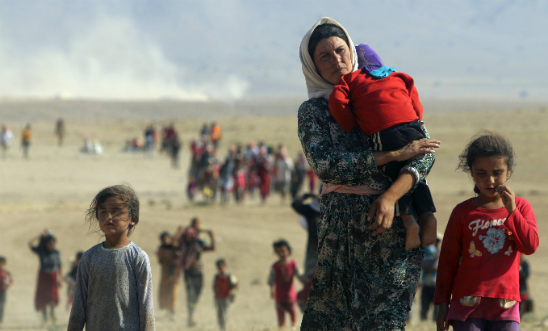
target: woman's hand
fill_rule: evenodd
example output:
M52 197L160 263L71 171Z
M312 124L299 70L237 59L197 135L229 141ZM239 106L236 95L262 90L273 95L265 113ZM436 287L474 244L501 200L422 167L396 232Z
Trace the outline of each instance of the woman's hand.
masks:
M496 191L502 199L502 201L509 214L511 214L516 208L515 198L515 194L513 190L511 189L506 185L500 185L495 188Z
M447 331L449 328L449 324L447 321L447 317L449 308L449 304L445 302L439 304L438 308L437 323L437 331Z
M431 153L435 153L435 149L434 151L433 148L439 148L441 143L439 140L424 138L419 140L415 140L411 142L402 148L396 151L394 156L396 161L404 161L409 159L419 154Z
M369 221L375 220L369 228L371 230L376 230L371 234L376 235L384 233L388 229L389 229L392 223L394 215L394 207L396 202L405 194L409 191L414 184L415 177L408 171L404 171L399 176L397 180L390 186L386 192L381 195L373 202L369 211L368 218Z
M371 235L378 235L383 233L391 227L394 216L394 208L397 198L395 201L392 196L392 195L384 193L372 203L368 216L368 222L373 220L373 224L368 228L375 231Z

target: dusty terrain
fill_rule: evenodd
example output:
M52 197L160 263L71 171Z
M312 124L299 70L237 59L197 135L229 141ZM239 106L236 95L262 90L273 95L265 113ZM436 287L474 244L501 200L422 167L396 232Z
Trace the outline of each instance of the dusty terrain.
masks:
M217 330L210 283L214 274L214 261L221 256L227 260L230 269L240 279L240 289L229 313L229 330L271 330L276 328L275 312L266 284L268 269L275 258L271 248L272 241L282 237L288 239L294 250L293 257L302 264L306 237L288 203L282 203L279 197L273 196L266 205L260 206L257 198L247 200L243 205L211 206L189 203L185 197L186 175L189 161L188 142L197 135L204 119L217 121L223 128L224 134L220 150L221 157L229 144L261 138L274 145L285 143L293 157L301 150L296 133L296 102L285 102L277 112L275 107L262 104L233 104L225 107L194 104L192 110L177 112L177 105L167 102L140 104L65 102L0 102L0 122L7 122L17 138L5 159L0 159L0 254L8 259L7 269L14 275L15 285L9 290L4 325L5 330L40 330L40 315L32 308L39 259L27 249L27 241L46 228L55 232L64 264L64 272L68 271L71 259L77 251L87 249L101 240L97 234L89 233L83 217L85 208L100 188L127 181L135 188L141 199L141 220L131 239L150 255L155 286L159 287L160 269L155 257L159 233L165 230L173 231L180 225L187 225L191 217L199 216L205 228L213 230L218 238L218 250L204 255L205 285L197 311L199 321L196 330ZM455 170L459 154L471 137L481 128L497 131L507 136L515 146L517 166L509 184L519 195L531 201L538 221L541 244L536 254L528 257L532 270L530 285L536 304L536 312L521 325L523 330L533 329L548 313L548 273L546 237L548 212L546 179L548 175L548 120L547 105L537 104L470 102L455 109L455 103L435 101L425 111L425 121L432 136L443 141L434 168L428 179L438 210L439 229L443 230L452 209L456 204L472 196L472 183L466 174ZM121 153L125 140L136 137L142 140L142 132L150 121L161 127L172 118L184 142L180 170L171 169L167 158L157 153L151 160L140 154ZM184 288L180 287L176 323L168 322L163 311L157 310L157 330L186 330L186 309ZM33 138L29 160L22 159L18 140L25 122L33 122ZM79 153L85 135L100 139L105 155L97 156ZM54 135L54 120L63 116L67 122L67 135L63 146L58 148ZM59 329L64 329L68 317L64 287L57 311ZM419 323L416 308L410 330L435 330L433 323Z

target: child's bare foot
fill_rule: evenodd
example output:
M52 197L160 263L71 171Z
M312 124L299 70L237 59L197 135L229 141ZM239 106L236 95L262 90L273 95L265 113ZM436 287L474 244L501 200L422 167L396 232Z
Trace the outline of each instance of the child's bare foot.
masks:
M432 212L428 212L420 215L420 220L421 224L420 228L422 229L422 240L421 245L423 248L429 245L435 244L437 237L437 220Z
M419 235L420 228L414 217L410 215L402 215L401 218L403 222L406 229L406 238L405 249L409 251L418 247L421 245L421 241Z

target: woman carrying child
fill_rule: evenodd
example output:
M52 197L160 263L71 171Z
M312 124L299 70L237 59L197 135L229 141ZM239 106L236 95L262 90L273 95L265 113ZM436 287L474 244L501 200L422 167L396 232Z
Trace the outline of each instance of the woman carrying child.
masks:
M434 303L439 306L437 325L438 331L448 330L450 324L455 331L468 330L478 331L489 330L515 331L519 330L520 317L518 304L520 300L519 283L520 253L528 255L535 252L539 243L537 225L531 205L526 199L516 196L514 192L507 184L513 172L514 162L514 153L510 142L497 133L487 132L472 140L460 156L459 168L470 173L475 185L474 192L478 195L461 203L454 208L445 231L440 255Z
M28 246L33 252L39 256L40 264L35 300L35 309L42 312L43 322L46 323L48 319L47 314L47 308L50 307L50 317L52 323L56 321L54 311L54 307L58 305L59 297L58 289L61 285L62 276L62 266L59 252L55 249L56 239L50 232L45 231L29 241ZM38 246L34 246L37 241Z
M86 331L105 330L128 330L151 331L155 330L152 277L149 259L146 253L128 238L134 230L139 221L139 201L133 189L127 185L116 185L102 189L95 197L86 213L86 220L92 226L96 223L105 236L105 241L92 247L84 253L78 267L77 278L73 303L67 330L72 331L82 331L85 325Z
M427 139L415 140L404 147L391 152L375 151L368 147L366 137L358 128L346 133L332 116L327 99L342 76L358 69L357 54L349 34L339 23L330 18L322 18L305 34L300 47L300 57L308 91L309 100L303 102L298 111L298 134L308 163L320 180L332 189L321 196L321 217L318 227L318 262L301 327L301 331L326 330L403 330L417 288L424 251L420 248L407 251L405 247L406 230L401 221L394 221L394 206L400 198L415 187L428 173L433 163L432 148L438 148L440 144L438 140ZM391 161L399 161L410 160L393 183L377 168Z

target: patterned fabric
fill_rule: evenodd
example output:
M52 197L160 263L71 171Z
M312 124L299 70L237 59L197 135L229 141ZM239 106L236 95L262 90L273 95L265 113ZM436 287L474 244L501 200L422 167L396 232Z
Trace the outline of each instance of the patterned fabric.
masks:
M108 251L103 248L102 243L94 246L84 253L78 268L77 280L73 303L67 329L69 331L82 331L85 323L86 331L112 330L155 331L155 326L152 279L150 264L147 254L132 242L123 248Z
M346 194L332 192L321 197L321 218L318 231L319 243L319 258L308 302L304 313L301 330L403 330L417 288L424 251L419 248L409 252L405 250L405 229L402 222L396 220L390 229L380 236L374 236L367 228L370 224L365 218L372 203L378 196ZM367 146L365 137L358 128L346 134L329 112L327 99L312 99L303 103L299 110L299 136L305 154L311 167L322 181L352 186L366 185L379 190L386 189L390 184L389 180L378 172L372 152ZM430 155L424 154L413 157L404 168L414 174L417 180L424 178L431 168L433 159Z

